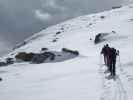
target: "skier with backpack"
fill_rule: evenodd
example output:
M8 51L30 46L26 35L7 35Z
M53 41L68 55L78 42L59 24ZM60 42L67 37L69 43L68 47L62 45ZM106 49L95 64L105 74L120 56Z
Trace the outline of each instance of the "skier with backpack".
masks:
M106 45L104 45L103 49L102 47L101 55L102 53L104 57L104 61L105 65L107 65L107 61L108 51L108 47L109 47L107 43Z
M109 65L111 76L115 76L116 74L116 57L119 56L119 51L114 48L110 48L109 53Z
M105 64L108 68L109 71L109 50L110 48L108 44L107 44L105 45L104 46L101 51L101 55L102 53L104 57L104 62Z
M109 45L107 44L103 46L105 47L102 48L101 54L103 54L104 58L105 65L106 65L108 69L106 70L111 73L111 76L115 76L116 74L116 57L119 56L119 51L114 48L109 47Z

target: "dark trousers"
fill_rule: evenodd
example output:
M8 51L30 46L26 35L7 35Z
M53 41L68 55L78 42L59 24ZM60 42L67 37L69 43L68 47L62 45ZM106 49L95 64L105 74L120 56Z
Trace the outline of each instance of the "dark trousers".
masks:
M116 73L116 60L113 60L113 66L112 73L115 77Z
M116 65L115 67L116 63L116 60L111 60L110 59L109 70L111 74L111 75L115 76L116 74Z

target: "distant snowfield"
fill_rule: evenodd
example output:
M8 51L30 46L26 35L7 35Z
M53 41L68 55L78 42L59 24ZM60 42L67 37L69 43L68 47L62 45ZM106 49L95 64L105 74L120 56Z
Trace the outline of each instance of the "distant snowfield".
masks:
M3 100L90 100L132 100L133 98L132 94L133 90L133 57L132 53L133 49L133 44L132 46L133 38L133 4L125 7L118 9L101 13L84 16L79 17L63 23L51 27L25 40L26 44L10 53L15 54L20 51L33 52L40 52L40 48L46 47L52 50L56 51L60 51L63 47L79 51L80 56L72 59L61 62L51 63L36 64L20 63L16 63L12 65L5 67L0 68L0 77L4 78L0 85L0 98ZM120 50L120 56L117 60L117 73L116 80L110 79L111 80L106 79L107 74L103 74L106 68L107 67L103 66L102 56L100 56L100 51L102 47L105 43L109 43L109 45L114 47ZM106 33L110 34L105 37L105 41L99 44L95 45L94 42L95 35L99 33ZM112 33L113 30L116 33ZM53 41L56 40L56 42Z

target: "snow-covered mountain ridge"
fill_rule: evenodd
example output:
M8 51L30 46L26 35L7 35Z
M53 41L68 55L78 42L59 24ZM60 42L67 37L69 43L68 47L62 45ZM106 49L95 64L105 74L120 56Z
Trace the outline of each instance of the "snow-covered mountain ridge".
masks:
M45 100L57 100L55 99L62 100L89 100L87 99L96 100L132 100L133 98L132 94L133 90L133 73L132 69L133 61L132 62L133 56L132 57L133 45L132 46L133 39L133 8L133 4L122 8L91 15L82 16L48 28L40 32L25 40L25 41L21 47L16 49L7 56L13 56L19 52L40 52L40 49L46 47L53 51L59 51L63 48L68 48L74 50L78 50L80 54L78 57L68 60L61 62L47 63L39 64L17 63L10 65L6 67L0 67L0 76L3 80L0 84L0 97L3 100ZM117 77L116 81L112 80L106 80L104 72L106 66L101 66L102 62L102 58L99 53L102 47L105 43L109 43L109 45L114 47L120 50L120 58L117 62ZM102 42L96 45L94 43L95 36L100 33L104 33L109 34L105 37L105 41Z
M69 41L72 40L74 39L69 37L71 37L78 38L78 41L81 35L79 33L85 34L82 36L88 36L88 42L90 38L94 40L96 34L101 33L109 33L113 31L116 31L118 34L117 34L118 36L121 32L120 36L121 35L120 37L124 37L123 38L127 36L127 32L129 35L129 29L132 30L132 26L131 26L133 21L132 20L132 5L124 7L123 8L109 11L106 11L101 13L89 15L79 17L63 23L50 27L40 32L25 40L25 42L28 44L20 48L15 51L24 50L29 51L29 52L34 50L35 52L39 52L38 49L39 51L41 47L48 47L52 49L59 49L63 47L68 44L68 38L69 38ZM54 43L53 42L54 40L58 41ZM55 34L59 32L61 33L59 34ZM124 26L126 26L125 29L124 28L123 30ZM122 29L121 31L121 27L123 27ZM80 40L82 39L84 38L80 38ZM118 38L116 36L114 37ZM64 42L66 42L67 40L67 43ZM127 25L128 23L128 27ZM127 27L128 29L126 29ZM105 18L102 18L103 17ZM79 37L78 36L79 34ZM73 47L74 49L74 46Z

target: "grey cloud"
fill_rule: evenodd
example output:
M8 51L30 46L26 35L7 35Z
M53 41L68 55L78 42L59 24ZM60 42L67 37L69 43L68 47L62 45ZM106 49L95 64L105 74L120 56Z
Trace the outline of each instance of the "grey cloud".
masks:
M49 13L52 17L53 15L53 19L51 19L48 23L47 21L47 25L55 24L64 20L82 15L92 13L94 13L106 10L111 9L111 7L117 5L121 5L122 1L120 0L101 0L101 2L98 1L100 0L44 0L47 1L43 3L41 9L44 13Z
M27 36L27 34L29 35L38 28L42 26L42 23L37 20L37 19L33 17L34 13L33 12L34 10L39 8L41 6L41 2L40 5L38 2L40 1L35 0L31 2L30 0L30 2L27 0L7 0L3 1L0 1L0 34L4 37L10 40L11 41L13 40L14 43L14 40L19 41L20 38L20 41L22 37L22 39L26 38L25 35ZM35 27L36 29L34 29ZM17 39L14 39L15 38Z

